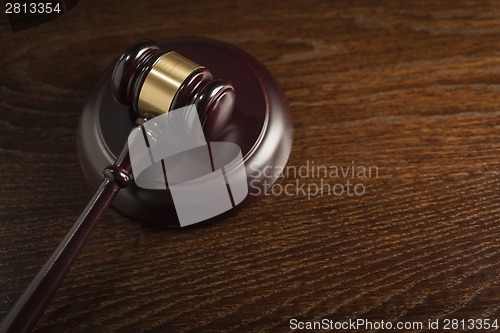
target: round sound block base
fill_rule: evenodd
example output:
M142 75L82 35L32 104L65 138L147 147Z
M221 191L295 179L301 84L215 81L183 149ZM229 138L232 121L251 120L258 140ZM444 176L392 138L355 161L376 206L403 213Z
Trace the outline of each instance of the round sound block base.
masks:
M283 93L274 79L263 65L245 52L224 42L200 38L176 38L163 40L158 43L164 51L172 50L208 68L216 78L224 78L232 83L237 94L235 109L227 125L213 137L207 137L207 142L219 141L235 143L240 147L244 161L249 193L242 202L224 213L208 220L223 218L253 201L263 194L272 185L279 175L279 171L285 166L290 153L292 142L292 124L291 115ZM127 141L128 136L134 124L135 116L129 108L116 102L112 95L111 82L113 64L103 74L94 87L85 103L79 126L78 141L78 152L83 170L91 185L95 189L100 185L104 168L113 163ZM158 224L164 226L179 226L179 222L169 189L165 190L150 190L139 187L134 182L128 187L121 190L113 202L113 206L124 213L149 224Z

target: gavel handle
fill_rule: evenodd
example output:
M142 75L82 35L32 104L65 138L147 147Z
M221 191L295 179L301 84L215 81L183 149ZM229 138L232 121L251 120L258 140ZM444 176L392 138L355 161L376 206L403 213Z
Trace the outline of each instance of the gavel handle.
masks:
M63 240L8 313L0 326L0 333L15 332L31 332L34 328L55 294L89 237L120 189L127 186L129 181L130 167L127 145L126 144L124 150L115 163L105 169L103 181L91 200Z

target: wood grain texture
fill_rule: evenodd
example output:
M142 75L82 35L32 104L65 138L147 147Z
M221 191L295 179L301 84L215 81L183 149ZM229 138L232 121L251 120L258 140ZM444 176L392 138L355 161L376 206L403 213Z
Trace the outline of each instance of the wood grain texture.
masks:
M378 166L378 177L351 180L365 185L365 195L294 195L266 196L233 218L201 227L179 230L161 230L143 227L112 209L105 215L36 330L40 332L156 332L289 331L289 319L338 321L361 318L396 322L451 318L500 318L500 84L500 5L495 2L456 1L412 2L390 1L309 1L224 1L193 4L158 1L82 1L66 15L35 28L12 34L3 15L0 38L0 319L5 314L63 237L91 196L76 156L76 130L82 103L99 74L130 44L142 38L158 39L185 34L217 38L242 48L264 63L282 85L294 115L294 144L288 165L298 168L314 160L314 166ZM278 184L318 184L320 179L288 176ZM347 179L329 178L324 181L332 186Z

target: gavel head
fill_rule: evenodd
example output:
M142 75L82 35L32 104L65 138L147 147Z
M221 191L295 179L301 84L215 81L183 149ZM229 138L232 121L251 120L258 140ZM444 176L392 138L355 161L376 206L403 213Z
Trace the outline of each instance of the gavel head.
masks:
M130 47L122 54L115 66L112 77L113 95L118 102L131 107L139 115L145 117L153 117L187 105L195 105L202 125L207 135L213 138L226 125L234 108L236 95L232 84L222 79L214 79L212 73L204 67L186 58L175 52L163 52L155 42L148 40L141 40Z

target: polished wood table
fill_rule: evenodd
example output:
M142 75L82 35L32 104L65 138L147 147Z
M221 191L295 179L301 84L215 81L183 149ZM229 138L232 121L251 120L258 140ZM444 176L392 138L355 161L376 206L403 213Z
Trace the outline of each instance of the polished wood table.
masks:
M76 131L83 102L99 75L128 45L142 38L159 39L182 35L202 36L223 40L242 48L265 64L283 88L294 116L294 143L286 172L268 194L235 216L209 225L184 229L147 228L111 208L100 223L37 327L38 332L174 332L285 331L324 320L333 326L358 320L366 322L358 331L383 331L381 322L408 325L404 331L430 331L429 322L452 328L453 323L474 327L500 320L500 50L500 5L489 2L449 2L337 1L243 2L225 1L194 4L126 1L115 2L82 0L74 9L53 21L13 34L3 14L0 35L0 320L5 314L61 240L91 196L76 154Z

